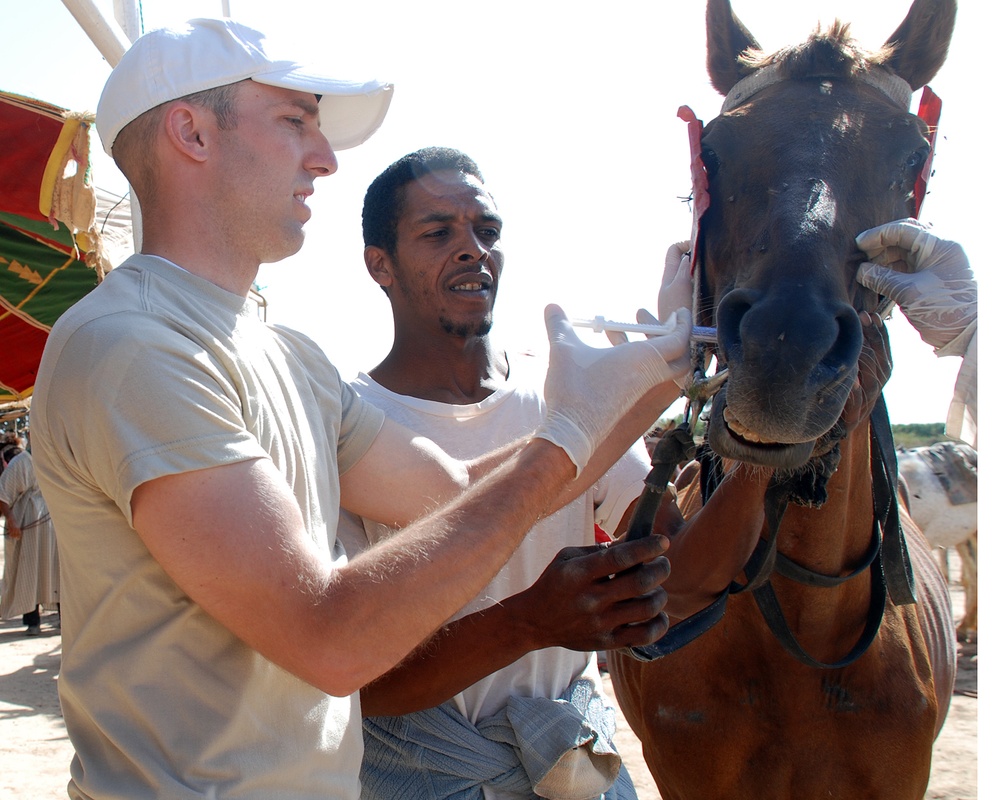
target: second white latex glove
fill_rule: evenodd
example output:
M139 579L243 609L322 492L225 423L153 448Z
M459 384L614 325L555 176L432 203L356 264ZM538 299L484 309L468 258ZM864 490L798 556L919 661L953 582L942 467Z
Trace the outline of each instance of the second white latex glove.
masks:
M861 264L856 278L860 283L897 303L923 340L934 347L938 355L963 355L977 323L977 284L964 251L959 244L935 236L916 220L909 219L890 223L865 231L857 237L857 245L872 260Z
M664 269L658 296L657 317L645 309L639 309L636 314L637 322L648 324L663 324L678 307L690 308L693 294L690 259L690 241L680 241L669 246L665 259ZM691 382L690 362L688 368L674 380L683 391Z

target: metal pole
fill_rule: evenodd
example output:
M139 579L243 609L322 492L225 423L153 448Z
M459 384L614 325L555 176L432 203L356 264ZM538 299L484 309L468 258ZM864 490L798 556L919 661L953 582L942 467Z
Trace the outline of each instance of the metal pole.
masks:
M130 41L126 37L119 26L108 21L99 8L94 4L93 0L63 0L64 4L99 51L112 67L116 65L130 45Z
M139 0L114 0L114 11L116 19L131 43L143 34L143 26L139 4ZM129 185L133 246L135 252L140 252L142 241L142 219L141 208L135 195Z
M138 6L137 0L114 0L114 7L115 17L128 39L133 43L143 32L141 15Z

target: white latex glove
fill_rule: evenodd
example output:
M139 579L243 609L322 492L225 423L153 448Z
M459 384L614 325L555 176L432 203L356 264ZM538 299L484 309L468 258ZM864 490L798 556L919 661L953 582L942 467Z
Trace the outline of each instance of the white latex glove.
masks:
M535 435L550 441L564 449L576 466L578 477L597 447L638 400L650 390L685 373L689 368L688 357L691 321L690 309L682 306L666 321L669 331L663 335L610 348L592 348L580 341L562 309L554 304L546 308L545 317L550 343L549 365L544 389L548 416Z
M672 244L668 249L665 259L664 271L658 296L658 318L661 323L669 317L674 310L682 307L690 308L692 300L692 287L690 258L691 242L686 240Z
M872 261L860 264L857 280L870 289L895 301L924 341L933 346L938 355L963 355L977 327L977 284L964 251L959 244L936 237L916 220L909 219L889 223L864 232L857 237L857 245Z
M658 313L656 317L646 309L639 309L636 314L637 322L645 324L663 324L676 309L683 307L690 309L693 292L690 261L691 241L680 241L668 247L658 298ZM690 368L674 379L683 391L691 382Z

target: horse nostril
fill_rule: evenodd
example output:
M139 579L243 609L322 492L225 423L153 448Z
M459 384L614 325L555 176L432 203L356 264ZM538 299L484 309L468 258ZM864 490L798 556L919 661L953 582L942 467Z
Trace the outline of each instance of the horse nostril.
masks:
M838 334L831 347L822 360L822 365L829 369L836 371L855 365L861 352L863 338L860 320L857 313L852 306L844 304L835 315L835 321L838 327Z
M745 316L759 300L761 296L760 292L745 288L729 291L718 304L716 315L718 342L723 355L727 359L739 356L742 349L741 324Z

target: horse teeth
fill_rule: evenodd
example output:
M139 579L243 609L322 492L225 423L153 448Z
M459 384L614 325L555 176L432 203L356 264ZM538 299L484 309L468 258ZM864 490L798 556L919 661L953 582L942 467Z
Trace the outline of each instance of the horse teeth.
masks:
M723 416L726 423L732 432L741 438L749 442L764 444L775 444L774 440L766 439L740 422L727 406L723 410Z

